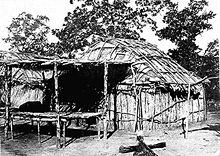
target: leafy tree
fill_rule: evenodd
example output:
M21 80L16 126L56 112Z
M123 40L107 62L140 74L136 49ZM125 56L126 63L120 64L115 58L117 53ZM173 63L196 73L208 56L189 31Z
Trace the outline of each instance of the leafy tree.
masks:
M213 77L217 77L219 74L219 56L219 41L220 40L216 39L215 40L209 43L207 47L203 56L200 56L202 64L201 63L200 69L198 73L201 77L206 77L204 76Z
M174 43L178 47L175 49L169 49L168 54L185 68L191 71L194 71L198 76L203 77L207 76L210 77L214 77L218 76L219 71L218 66L219 62L218 61L218 52L219 54L218 48L219 44L218 40L213 40L215 41L209 43L208 47L204 55L200 57L199 52L201 52L200 47L196 43L196 37L201 34L205 31L212 29L212 25L209 22L209 20L214 18L216 14L211 11L204 11L206 6L208 6L208 2L205 0L190 0L187 7L181 10L178 10L178 4L174 3L170 3L170 4L163 18L163 21L167 26L161 29L157 29L156 34L158 36L162 39L167 39ZM208 90L207 95L207 99L212 99L219 100L218 83L218 79L212 79L210 83L206 88Z
M113 0L112 2L108 0L81 0L82 6L77 8L71 13L69 12L67 16L65 17L63 26L64 26L61 30L57 29L52 31L59 39L61 41L60 44L64 47L66 52L70 52L79 49L83 50L83 47L87 46L92 43L88 41L88 37L92 35L92 34L97 35L104 37L114 37L132 39L141 39L140 34L143 28L147 25L151 26L152 29L156 29L156 23L152 17L157 15L158 12L168 4L169 0L165 0L164 2L157 0L150 1L144 0L139 0L133 1L133 3L128 0ZM74 0L70 0L70 3L74 3Z
M39 15L35 18L30 14L25 12L20 13L17 18L13 18L12 22L8 28L8 33L9 31L8 37L3 39L6 43L10 43L10 50L22 52L33 53L43 54L47 51L48 43L47 34L49 33L50 29L46 24L49 20L49 18L48 17Z
M200 59L202 63L198 68L199 68L198 73L199 76L203 77L208 76L210 79L211 77L210 82L209 84L205 86L208 91L207 94L207 99L213 99L217 101L218 101L220 97L219 96L219 41L220 40L216 39L215 40L209 43L205 52L203 56L200 56Z
M202 63L198 54L201 50L195 42L197 36L201 34L205 31L212 29L212 25L208 21L216 16L212 11L207 12L203 10L209 3L205 0L190 0L187 7L179 11L177 3L170 3L170 4L163 18L163 21L167 26L161 29L157 29L156 34L158 36L162 39L167 39L174 43L178 47L175 49L170 49L168 54L185 68L191 71L198 72L198 65Z

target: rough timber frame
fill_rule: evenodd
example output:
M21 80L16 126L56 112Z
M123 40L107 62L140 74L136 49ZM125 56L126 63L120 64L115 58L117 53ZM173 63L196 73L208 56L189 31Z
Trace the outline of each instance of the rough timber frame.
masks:
M56 147L59 148L61 147L61 123L62 121L64 125L63 127L64 147L65 145L65 134L66 126L65 128L67 118L71 119L80 118L88 118L93 116L97 118L98 138L100 138L100 126L101 119L103 122L103 139L107 139L107 125L106 115L108 107L108 91L107 93L108 87L108 63L103 63L104 67L104 99L104 103L103 112L101 113L96 113L90 114L86 113L85 115L81 114L72 115L70 116L66 116L66 114L60 113L59 108L58 89L59 85L58 80L58 69L59 61L54 60L48 64L53 65L55 94L54 98L56 114L38 113L31 113L27 112L21 113L16 113L10 112L10 103L11 103L10 99L11 93L10 94L11 89L12 73L12 69L13 65L9 64L9 65L5 64L5 84L6 96L5 117L5 138L7 141L8 137L9 128L11 131L11 139L15 138L14 137L13 128L13 118L15 118L25 120L37 121L38 139L39 143L41 142L40 135L40 122L45 121L56 121Z
M11 84L12 72L12 68L6 64L4 64L5 68L5 84L6 96L5 101L6 99L5 104L5 136L6 140L8 137L8 133L10 125L9 126L10 122L10 109L9 111L11 103L10 101L11 95Z
M155 81L143 79L147 77L153 78L152 77L160 78L160 83L163 84L175 85L178 84L179 86L183 85L190 90L190 88L197 84L202 82L203 80L195 76L190 77L190 73L179 65L164 53L155 46L151 44L135 40L131 40L117 39L110 38L102 42L98 42L91 46L89 50L85 52L84 56L78 60L72 59L58 59L43 57L35 56L37 57L24 54L13 53L13 55L18 55L25 56L21 59L9 60L1 60L0 58L0 63L4 62L7 66L14 67L18 67L24 65L36 64L42 68L49 68L54 70L55 98L56 114L55 118L57 122L57 146L58 148L60 143L61 137L60 132L62 129L60 125L61 124L60 119L61 115L59 111L58 88L58 77L57 73L60 66L76 66L80 65L85 64L104 66L104 91L103 89L104 97L104 105L102 114L102 118L104 122L104 138L107 138L107 114L109 105L108 102L108 83L109 75L108 70L110 64L119 65L130 65L132 73L130 81L122 82L126 85L132 86L132 91L134 91L135 99L135 121L134 128L135 130L142 129L142 124L143 120L149 120L152 124L152 128L153 130L155 117L175 106L179 103L183 101L178 101L164 108L158 113L154 113L151 117L146 119L140 118L142 114L141 113L142 106L140 105L141 97L140 91L145 86L151 84L155 91ZM9 100L7 103L5 111L6 111L6 119L5 136L9 128L10 116L9 106L10 104ZM117 56L121 54L124 55L123 59L118 60ZM117 91L115 88L115 97L114 104L117 100ZM6 93L7 97L9 97L5 99L10 99L10 95L11 94ZM8 88L10 83L9 84L7 80L6 84L6 88ZM5 75L10 75L10 72L6 72ZM151 72L154 76L147 75ZM154 96L154 102L156 102L156 96ZM190 101L188 97L185 101ZM116 119L116 109L114 116ZM94 58L91 61L90 57Z

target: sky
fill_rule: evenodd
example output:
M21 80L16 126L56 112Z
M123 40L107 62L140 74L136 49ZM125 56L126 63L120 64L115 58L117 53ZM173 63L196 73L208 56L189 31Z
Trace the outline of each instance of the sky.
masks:
M57 28L61 28L64 21L64 17L66 16L68 12L72 12L75 6L70 4L68 0L0 0L0 50L4 50L7 51L9 47L9 44L7 44L1 39L7 37L8 32L7 28L11 23L13 18L18 16L20 12L24 12L31 13L35 17L38 15L46 15L50 20L48 23L51 29ZM220 9L218 9L220 4L219 0L206 0L209 2L209 6L207 9L207 11L211 10L217 13L215 19L209 21L213 25L213 29L203 33L202 35L198 36L196 42L204 51L208 44L208 43L219 37L220 17ZM145 28L142 35L146 40L148 42L157 45L160 50L167 52L168 49L176 47L170 41L166 40L159 40L149 28ZM179 10L185 7L190 0L172 0L179 3ZM55 36L49 35L49 42L56 42L57 38Z

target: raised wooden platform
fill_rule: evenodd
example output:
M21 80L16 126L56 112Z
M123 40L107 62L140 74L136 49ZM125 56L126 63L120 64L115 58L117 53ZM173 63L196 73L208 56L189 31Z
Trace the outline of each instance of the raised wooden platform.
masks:
M65 146L66 144L66 135L67 121L70 121L74 119L87 119L92 117L96 117L97 120L96 120L98 135L98 139L100 139L100 135L101 127L100 122L101 124L101 119L102 113L98 112L64 112L58 114L57 112L46 112L42 113L28 112L11 112L11 118L10 122L11 132L11 136L12 140L14 138L13 125L13 121L14 119L25 120L30 120L31 122L35 121L37 122L38 138L39 143L41 143L40 130L40 126L41 122L56 122L57 126L57 133L58 133L57 137L58 143L58 147L60 147L61 134L61 130L60 127L62 127L62 136L64 139L63 145Z

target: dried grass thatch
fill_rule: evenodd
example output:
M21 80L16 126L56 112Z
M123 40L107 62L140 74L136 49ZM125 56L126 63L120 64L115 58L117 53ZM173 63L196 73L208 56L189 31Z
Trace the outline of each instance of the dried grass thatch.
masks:
M182 67L154 45L142 41L123 39L103 38L92 45L80 56L78 55L76 59L50 58L30 54L0 51L0 67L0 76L4 76L4 64L13 67L12 72L13 82L18 82L13 84L11 95L11 100L12 106L17 108L22 104L28 101L38 101L43 102L43 88L41 88L42 83L46 78L48 86L53 90L48 89L45 95L53 100L45 102L54 104L54 90L56 86L60 93L55 97L59 97L59 104L66 103L75 103L74 108L77 111L89 111L93 112L98 109L103 109L103 107L108 107L108 118L111 128L117 125L119 129L135 129L137 125L145 129L152 130L181 121L186 105L191 102L190 109L191 121L200 121L205 117L206 113L204 92L202 85L195 86L195 84L201 83L201 79ZM58 65L59 75L58 81L59 79L59 87L54 83L52 70L55 64ZM190 96L198 96L187 101L187 89L189 82L191 85ZM62 111L69 111L64 106Z
M139 83L155 82L159 82L163 84L186 84L190 83L192 84L197 82L201 79L195 75L191 76L190 77L191 73L182 67L176 62L173 60L166 54L157 48L155 45L141 41L128 39L113 39L111 38L104 41L99 41L95 43L83 54L81 58L77 58L82 62L96 62L123 63L121 64L131 62L136 74L136 82ZM132 75L123 82L132 83Z
M52 68L55 61L59 64L59 69L68 69L65 67L72 67L68 70L74 70L73 74L78 74L79 79L86 79L85 83L96 83L100 85L99 89L102 90L103 86L102 76L104 73L103 69L104 69L103 63L106 62L109 64L108 80L110 84L110 88L119 83L124 84L134 84L133 74L135 74L135 84L151 84L168 85L179 88L179 90L186 89L183 85L194 84L201 80L197 75L193 75L173 60L166 54L157 48L155 45L141 41L128 39L117 39L109 38L100 40L89 47L87 51L82 54L82 56L75 59L64 59L40 56L35 54L20 53L0 51L0 64L4 65L5 64L12 66L13 68L12 74L13 82L18 82L19 86L14 86L12 89L12 101L16 107L27 100L35 100L42 101L42 92L39 88L43 80L52 78ZM4 76L4 66L0 66L0 76ZM27 84L30 88L24 88ZM33 85L37 86L34 90Z

